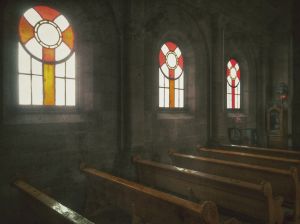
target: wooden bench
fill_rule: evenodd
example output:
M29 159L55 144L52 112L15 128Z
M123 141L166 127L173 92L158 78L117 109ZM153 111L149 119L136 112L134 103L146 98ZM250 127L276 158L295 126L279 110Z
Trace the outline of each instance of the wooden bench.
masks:
M170 150L169 154L173 162L173 165L203 172L211 174L223 176L241 180L249 182L258 183L264 180L271 183L274 195L279 195L284 197L285 204L289 207L293 206L294 212L294 219L299 221L300 207L300 201L298 177L297 168L285 169L279 169L261 166L242 163L238 162L228 161L216 159L184 154L171 151Z
M167 223L178 224L188 224L207 223L212 224L219 223L218 211L216 205L212 202L204 202L200 204L188 201L169 194L145 186L137 183L120 178L104 172L99 171L93 168L81 165L81 169L87 176L91 187L93 187L92 198L97 201L101 200L105 200L116 207L125 211L133 216L133 223L140 223L163 224Z
M258 147L248 146L238 145L218 144L210 144L207 148L224 149L228 151L238 152L255 154L262 155L277 157L291 159L295 159L300 160L300 152L298 151L286 149L278 149L270 148Z
M255 223L282 223L283 219L283 213L281 205L282 201L273 198L271 185L267 182L263 182L259 184L251 183L230 178L218 176L201 172L146 160L142 160L136 157L133 161L136 167L136 171L140 182L163 190L168 191L184 196L193 200L207 200L214 201L218 206L235 212L236 213L245 215L255 221Z
M218 159L223 160L239 162L243 163L256 165L275 168L280 169L289 169L293 167L297 168L298 172L298 178L299 180L300 170L300 160L294 159L289 159L270 156L253 154L249 153L234 152L223 150L216 149L198 148L197 153L199 156Z
M21 191L26 194L26 211L21 211L27 213L27 216L30 216L31 223L35 223L64 224L93 224L93 223L79 214L58 202L52 198L40 191L35 188L29 184L21 180L16 180L13 184ZM32 208L32 214L28 210ZM22 220L25 221L27 220Z

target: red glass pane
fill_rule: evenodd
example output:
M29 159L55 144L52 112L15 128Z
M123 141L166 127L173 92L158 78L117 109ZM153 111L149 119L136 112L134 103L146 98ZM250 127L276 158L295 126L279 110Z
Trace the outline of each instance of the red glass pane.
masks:
M20 20L19 27L19 32L21 43L23 44L27 43L27 41L34 37L34 29L28 21L22 16Z
M53 21L59 14L60 16L60 13L54 9L51 8L46 6L37 6L33 8L40 14L43 19Z
M55 59L55 49L51 48L43 48L43 60L47 62L53 62Z
M167 42L165 43L167 47L168 47L170 51L176 51L174 50L178 47L177 46L175 43L171 42Z

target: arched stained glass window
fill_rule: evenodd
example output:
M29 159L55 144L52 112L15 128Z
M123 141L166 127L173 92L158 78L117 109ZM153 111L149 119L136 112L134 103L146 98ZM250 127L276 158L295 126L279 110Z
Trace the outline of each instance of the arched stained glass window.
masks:
M180 49L175 43L171 42L167 42L162 45L159 54L159 108L184 108L184 65L183 56Z
M227 64L226 79L227 77L227 109L240 109L240 100L241 94L240 90L241 86L241 76L240 67L238 63L235 59L231 59Z
M56 105L75 106L75 63L74 40L74 35L73 30L66 17L56 10L46 6L36 6L27 10L20 19L19 24L18 68L19 75L19 105L45 105L49 106Z

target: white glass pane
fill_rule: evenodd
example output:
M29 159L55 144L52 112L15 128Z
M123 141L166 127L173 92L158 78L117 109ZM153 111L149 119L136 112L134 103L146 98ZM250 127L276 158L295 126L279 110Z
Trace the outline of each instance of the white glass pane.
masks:
M232 90L232 88L228 83L227 81L227 94L230 94Z
M55 76L58 77L65 77L65 63L59 63L61 64L56 64L55 67Z
M36 60L33 58L32 59L32 74L41 75L42 75L42 62L40 62Z
M164 87L167 87L168 89L170 80L164 76L165 84L164 82Z
M55 79L56 83L55 81L56 98L56 105L65 105L65 79L57 78Z
M179 107L179 90L177 89L175 89L175 100L174 98L175 102L175 107Z
M169 77L169 69L166 64L163 64L161 67L162 72L163 72L166 77Z
M71 51L69 47L63 42L55 49L55 58L57 61L61 60L65 58L69 55Z
M178 46L175 50L176 51L174 51L178 58L181 56L181 52Z
M35 56L40 59L42 59L42 47L37 41L35 38L32 38L32 39L28 41L25 45L29 52Z
M165 101L164 99L165 103L165 107L168 108L169 106L169 89L165 89L164 93L165 91Z
M238 104L237 105L237 109L240 109L240 95L239 95L235 98L237 98Z
M164 78L163 74L159 71L159 87L164 87Z
M24 16L30 24L34 27L36 24L37 23L42 20L42 19L38 12L36 12L36 10L32 8L31 8L25 12L24 15Z
M184 89L184 73L183 73L180 78L180 83L179 87L180 89Z
M75 78L75 52L69 59L66 63L66 77L71 78Z
M30 74L30 56L24 49L20 43L19 44L18 61L19 69L19 73L25 73Z
M231 69L232 65L230 61L229 61L227 65L227 68L230 69Z
M227 109L231 109L232 107L232 99L231 94L227 94Z
M236 90L236 94L240 94L240 84L235 88Z
M75 104L75 80L69 79L67 79L66 82L66 105L69 106L74 106Z
M235 109L238 109L238 97L239 96L235 95Z
M175 88L179 88L179 79L181 78L175 80Z
M168 47L164 44L161 48L162 51L165 56L169 51Z
M179 107L183 108L184 106L184 90L180 90L180 96L179 103Z
M159 107L164 107L164 88L159 88Z
M175 76L176 78L180 76L181 75L183 71L182 70L178 65L177 68L175 70Z
M62 32L67 28L69 27L69 23L66 18L62 15L58 16L54 21L54 23L56 23L58 25Z
M42 76L32 76L32 104L35 105L42 105L43 103L43 80Z
M19 104L24 105L30 105L31 103L31 79L30 75L19 75Z
M36 30L37 37L41 42L41 44L43 44L47 46L53 46L59 43L61 36L60 38L60 34L56 27L49 23L45 22L45 23L40 24Z

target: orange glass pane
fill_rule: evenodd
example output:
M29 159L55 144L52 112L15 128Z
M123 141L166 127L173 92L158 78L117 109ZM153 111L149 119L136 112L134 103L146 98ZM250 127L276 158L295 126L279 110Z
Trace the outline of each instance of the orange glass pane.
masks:
M44 81L43 79L44 85L44 105L54 105L55 103L55 81L54 74L55 70L55 65L49 64L44 64L44 77L43 75Z
M72 29L70 25L62 34L62 38L63 40L68 46L71 50L73 50L74 44L74 34Z
M27 41L34 37L34 29L27 20L23 17L21 17L19 27L19 31L20 39L23 44L27 43Z
M43 19L52 21L59 15L61 14L57 11L49 7L43 6L37 6L33 8L40 14L40 15Z
M53 62L55 59L55 49L53 48L43 48L43 60L49 62Z
M175 80L171 80L170 78L169 83L169 106L170 108L174 108L175 104L175 87L174 89L175 85Z

